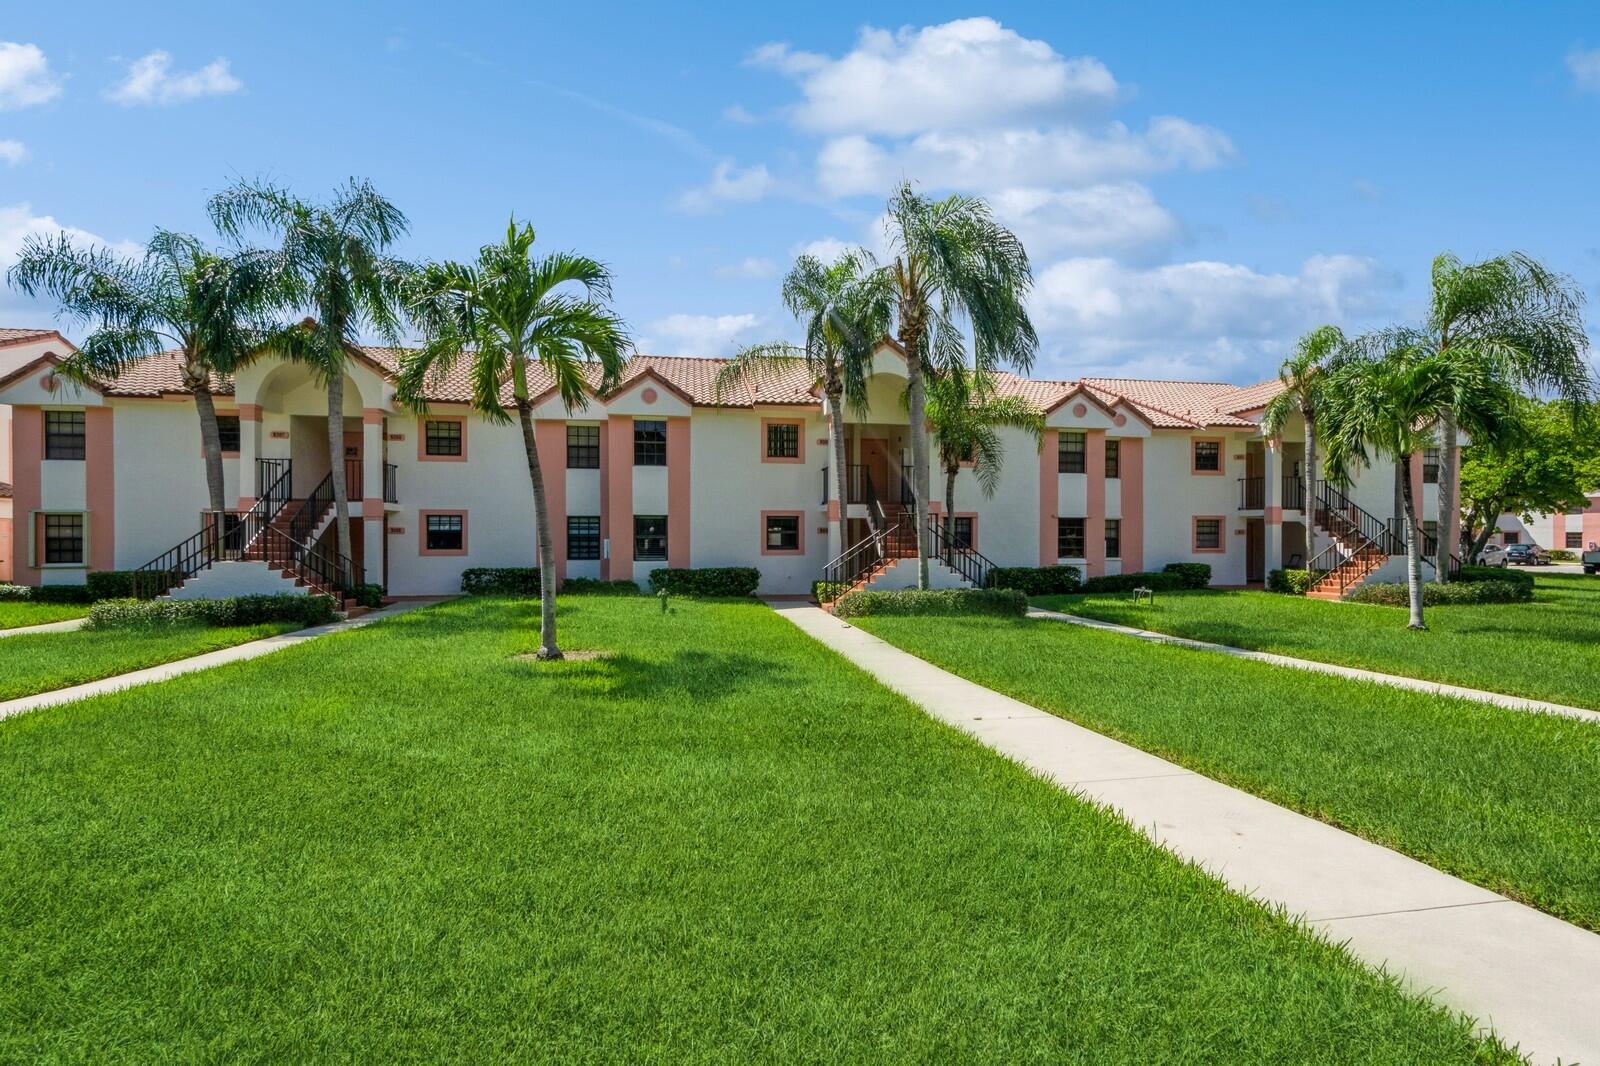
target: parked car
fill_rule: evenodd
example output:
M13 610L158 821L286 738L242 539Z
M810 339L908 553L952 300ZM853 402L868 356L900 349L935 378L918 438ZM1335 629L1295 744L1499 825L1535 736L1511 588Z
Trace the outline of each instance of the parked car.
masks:
M1479 554L1477 561L1478 565L1489 567L1502 568L1507 567L1506 550L1505 545L1487 544Z
M1550 560L1547 552L1536 544L1513 544L1505 548L1507 564L1524 565L1548 565Z
M1589 549L1583 552L1581 557L1584 573L1593 574L1600 572L1600 547L1591 542Z

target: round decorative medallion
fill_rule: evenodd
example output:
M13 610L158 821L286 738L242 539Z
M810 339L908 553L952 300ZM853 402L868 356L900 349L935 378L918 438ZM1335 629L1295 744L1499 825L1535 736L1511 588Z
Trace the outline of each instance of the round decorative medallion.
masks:
M1120 427L1126 425L1127 419L1125 414L1119 413L1114 415L1114 424Z
M1087 414L1087 408L1085 404L1080 402L1075 404L1072 409L1073 416L1081 418Z
M641 399L646 404L654 404L658 398L658 393L653 387L647 387L641 391Z

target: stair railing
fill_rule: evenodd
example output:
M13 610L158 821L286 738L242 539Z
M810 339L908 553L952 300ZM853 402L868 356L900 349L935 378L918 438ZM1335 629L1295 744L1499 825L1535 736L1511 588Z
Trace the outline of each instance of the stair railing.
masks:
M931 537L937 549L936 555L943 560L946 565L959 574L975 588L985 588L990 571L995 568L993 562L984 556L968 543L964 543L955 534L955 524L953 518L940 514L929 514L928 519Z
M307 544L327 510L334 503L331 470L315 487L303 502L300 508L292 518L287 532L290 539L299 544Z
M258 467L258 473L269 472L274 478L264 489L254 505L246 511L206 511L201 530L133 571L131 582L133 595L138 598L152 598L164 595L217 561L241 558L288 501L292 476L289 462L283 459L280 466Z
M867 536L824 566L820 598L825 602L833 600L841 592L886 559L891 548L898 540L900 525L883 527L876 533Z

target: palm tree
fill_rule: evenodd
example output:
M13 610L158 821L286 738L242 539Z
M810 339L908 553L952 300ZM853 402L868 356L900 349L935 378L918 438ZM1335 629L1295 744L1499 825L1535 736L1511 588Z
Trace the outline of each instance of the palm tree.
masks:
M343 450L344 375L347 359L359 352L357 337L369 328L394 345L399 345L401 295L412 268L387 252L406 231L408 224L403 213L365 181L349 180L324 204L310 203L277 186L245 180L211 198L209 215L221 233L237 240L256 229L281 242L276 250L248 253L282 279L285 307L307 312L309 317L296 329L278 338L285 355L306 362L323 382L327 392L327 433L338 552L343 560L351 557L352 546Z
M1452 254L1441 254L1433 261L1430 306L1422 328L1400 330L1383 343L1451 354L1476 363L1516 387L1534 393L1551 393L1567 403L1575 414L1593 400L1595 385L1586 354L1588 342L1583 320L1584 292L1571 278L1549 271L1533 258L1515 252L1467 265ZM1456 457L1460 419L1453 402L1440 413L1439 513L1441 530L1460 504L1456 497ZM1435 579L1446 582L1453 545L1441 534L1436 548Z
M1004 445L998 430L1006 427L1026 430L1039 448L1043 446L1044 416L1034 405L1019 397L994 396L991 381L987 375L955 372L938 375L928 384L926 415L937 441L940 465L945 477L944 498L946 521L954 522L956 482L962 463L971 463L977 483L986 498L993 496L999 482L1004 459ZM953 548L953 531L946 544L946 562Z
M1481 362L1434 350L1424 343L1390 348L1377 357L1350 361L1329 374L1319 401L1330 477L1347 483L1358 465L1368 465L1372 454L1391 458L1405 468L1413 455L1436 442L1446 411L1452 412L1458 424L1477 439L1497 439L1507 432L1506 426L1515 416L1516 392ZM1411 630L1424 629L1420 543L1421 531L1415 489L1408 477L1402 486Z
M1315 509L1315 487L1318 467L1317 432L1317 411L1326 374L1339 360L1347 345L1346 339L1339 327L1324 325L1309 332L1298 341L1292 354L1281 364L1278 377L1284 388L1268 404L1263 413L1263 433L1269 437L1280 437L1291 413L1298 412L1303 418L1305 443L1304 475L1305 489L1304 506L1308 515Z
M404 360L399 380L398 398L415 408L426 408L422 398L428 382L465 358L470 362L473 408L489 421L508 422L504 393L508 382L523 439L534 504L541 575L540 659L561 659L555 628L555 555L543 475L532 414L531 372L536 366L548 375L568 412L585 403L589 370L598 363L600 392L609 391L619 380L632 345L622 321L604 305L611 295L611 274L603 264L584 256L559 252L541 257L534 255L535 230L512 219L503 242L482 246L475 264L448 262L426 266L417 277L408 310L425 335L425 345Z
M831 425L836 498L843 509L848 501L848 472L843 417L844 403L863 416L867 409L867 386L873 351L888 329L892 311L888 290L876 279L874 258L865 249L852 249L829 265L810 255L799 256L782 285L782 299L786 308L805 325L804 345L775 344L757 345L744 349L720 371L714 383L718 398L729 388L764 373L800 368L820 382ZM876 516L868 510L868 525L877 533Z
M270 329L264 318L277 295L275 275L253 256L224 256L204 247L196 237L158 229L139 259L122 258L103 247L79 247L64 233L51 238L29 237L9 275L10 283L28 295L44 291L60 302L64 313L79 322L95 322L94 330L58 369L67 378L88 384L114 377L142 358L173 348L179 353L183 386L194 398L199 421L209 506L213 514L227 510L220 436L212 391L214 380L230 376L255 353Z
M1038 341L1024 305L1033 280L1028 257L1018 238L994 220L985 200L956 194L940 200L925 199L905 181L889 200L886 226L894 261L883 272L883 282L893 292L898 339L906 359L919 587L926 587L928 578L926 525L929 500L929 443L925 430L925 375L962 369L968 364L963 324L971 330L973 368L989 373L1004 362L1024 372L1031 368Z

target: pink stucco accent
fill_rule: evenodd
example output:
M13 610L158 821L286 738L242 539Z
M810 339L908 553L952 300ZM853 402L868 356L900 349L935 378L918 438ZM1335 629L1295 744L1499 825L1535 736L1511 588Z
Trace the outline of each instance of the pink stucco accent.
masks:
M764 556L799 556L805 554L805 512L789 510L761 511L760 521L759 553ZM766 538L767 520L772 517L794 517L797 521L798 537L796 550L768 549ZM669 556L672 549L669 540ZM669 530L671 520L669 514Z
M1039 457L1040 482L1039 495L1040 565L1045 566L1055 565L1058 561L1057 523L1059 503L1059 483L1058 460L1059 433L1055 430L1046 430L1043 435L1042 447Z
M565 455L567 426L564 421L542 420L535 423L535 442L543 480L555 563L554 574L557 587L566 579L566 511L565 492L566 484Z
M1418 513L1417 517L1419 522L1424 521L1426 516L1422 513L1423 503L1423 455L1420 451L1414 453L1410 456L1408 470L1414 500Z
M827 514L827 518L829 522L839 522L841 518L840 502L834 498L828 499Z
M1105 521L1106 517L1105 454L1106 433L1102 430L1088 430L1085 439L1085 466L1087 478L1085 537L1085 577L1102 576L1105 572Z
M803 463L805 454L804 437L805 426L803 418L761 418L760 423L760 436L758 444L759 454L763 463L774 463L797 464ZM775 424L796 425L799 435L797 455L793 457L772 457L767 454L767 447L769 426Z
M1283 518L1283 508L1278 506L1264 508L1264 521L1266 525L1281 525Z
M607 420L603 437L603 490L604 512L602 522L610 545L609 558L602 561L603 577L614 580L628 580L633 578L633 516L632 493L633 469L633 419L624 417L612 417ZM669 522L669 552L671 530Z
M260 422L262 418L262 406L258 404L246 403L239 403L237 412L241 422Z
M385 417L385 411L381 408L363 408L363 423L370 425L382 425ZM259 408L258 406L256 419L259 420ZM241 405L241 418L242 416L243 405Z
M690 420L686 418L672 418L667 420L668 527L668 566L676 568L688 568L691 564L690 481Z
M85 412L86 509L89 513L89 569L106 570L115 569L115 503L113 433L113 411L107 407L90 407Z
M1075 417L1082 418L1086 416L1088 409L1086 405L1082 403L1077 403L1072 407L1072 412Z
M653 388L648 386L641 391L640 396L642 402L648 405L653 404L659 399L659 393Z
M470 523L467 509L425 509L418 512L419 544L419 556L464 556L469 554L469 539ZM427 546L427 520L430 515L460 515L462 520L462 546L458 549L442 549L430 550Z
M1122 438L1119 443L1120 519L1120 545L1121 571L1125 573L1140 571L1143 567L1143 506L1144 500L1143 477L1143 440L1139 438Z
M1584 549L1586 549L1592 544L1600 544L1600 510L1591 505L1582 516L1582 528Z
M419 462L466 462L468 457L469 420L466 416L429 414L419 419L417 427L417 458ZM427 422L455 422L461 425L461 449L459 455L428 455L427 450Z
M39 585L39 569L30 565L34 559L29 543L35 534L29 524L32 515L40 506L42 497L41 468L43 441L43 415L39 407L18 407L13 410L12 427L12 470L14 551L13 582L28 585Z

